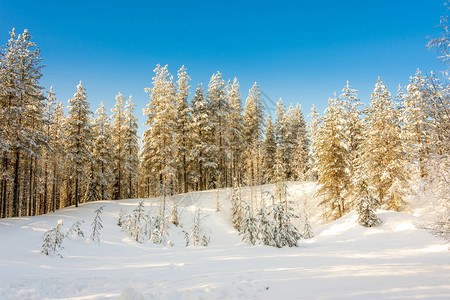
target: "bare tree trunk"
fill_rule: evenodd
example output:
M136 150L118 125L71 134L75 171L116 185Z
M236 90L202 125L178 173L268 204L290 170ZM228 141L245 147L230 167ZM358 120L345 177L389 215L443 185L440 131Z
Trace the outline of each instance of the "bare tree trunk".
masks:
M12 207L13 209L12 216L15 217L19 216L19 187L20 189L19 176L20 156L20 151L17 147L16 149L15 166L14 174L13 191Z

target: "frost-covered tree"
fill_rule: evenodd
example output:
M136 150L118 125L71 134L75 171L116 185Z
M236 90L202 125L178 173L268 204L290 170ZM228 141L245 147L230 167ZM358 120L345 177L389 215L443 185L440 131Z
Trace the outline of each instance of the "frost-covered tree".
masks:
M176 133L177 155L176 165L178 170L178 182L180 183L180 187L179 191L186 193L188 192L188 156L190 144L189 141L189 127L190 119L188 98L189 92L189 82L190 78L187 74L186 68L183 65L178 71L177 91L175 96L176 108Z
M289 137L290 141L290 153L291 161L289 171L290 169L288 178L292 180L303 180L306 178L306 174L309 168L308 161L309 152L308 154L309 143L307 135L307 128L305 120L303 114L302 109L300 104L298 104L294 107L291 107L288 114L290 133Z
M264 179L264 183L272 183L274 179L275 171L275 158L277 149L274 126L272 122L271 115L269 114L266 121L266 127L265 138L263 144L263 161Z
M348 163L348 168L346 169L347 177L351 180L345 182L344 190L345 190L346 197L351 199L354 187L351 179L354 175L356 167L357 160L360 155L360 148L363 138L363 122L361 116L361 111L358 109L361 103L357 95L358 90L350 88L348 80L339 98L342 104L342 113L341 117L343 121L342 128L344 135L343 143L348 155L346 159ZM349 203L350 207L354 205L353 203Z
M233 186L236 179L239 185L242 183L243 162L244 140L244 120L242 114L243 110L241 96L239 90L240 86L236 77L231 84L230 80L226 87L226 96L230 105L230 118L229 122L230 128L229 153L230 157L230 178L229 185Z
M84 237L84 233L81 228L81 225L85 222L82 220L75 222L69 229L65 236L66 237L70 239L73 238Z
M234 187L231 196L231 216L233 227L239 231L241 231L242 224L243 220L243 212L244 208L243 206L244 202L243 202L241 193L240 188L236 187Z
M391 210L400 210L405 204L403 199L404 195L404 184L407 177L405 170L405 156L401 136L398 111L394 110L392 103L391 95L382 81L379 78L378 81L373 92L372 91L370 105L366 110L365 128L364 133L365 139L362 143L362 158L365 164L368 178L368 185L374 188L375 195L379 200L382 205Z
M226 171L227 161L227 151L229 146L230 136L230 120L229 118L231 109L230 104L227 100L225 93L225 83L220 72L213 74L209 82L207 94L209 118L212 126L211 129L214 138L213 142L217 149L216 156L217 170L212 169L210 170L212 183L218 188L223 187L228 175ZM216 210L220 211L220 205L219 192L217 192Z
M158 65L154 70L155 74L153 78L153 88L145 88L145 92L150 93L150 102L144 110L144 115L148 118L144 125L149 126L144 135L143 147L143 151L148 154L150 159L149 164L153 169L145 171L150 173L154 173L160 184L160 187L158 195L162 196L162 218L165 219L166 207L166 197L173 193L173 189L176 179L176 164L175 155L177 147L175 141L176 116L175 93L175 88L172 75L168 71L167 66L162 67ZM161 235L165 228L161 228Z
M289 126L289 122L285 107L283 102L281 98L280 98L276 106L276 112L275 133L277 146L276 150L275 175L275 181L284 181L288 180L288 175L289 165L291 161L290 153L291 147L289 139L290 130Z
M83 183L89 183L89 181L86 182L85 174L87 173L88 169L92 162L91 148L93 143L93 135L92 126L90 122L90 117L92 113L89 109L89 104L87 101L87 96L86 92L80 80L80 82L77 87L77 91L69 101L68 116L66 120L67 157L70 162L70 166L72 171L72 175L75 180L75 206L77 207L80 200L80 185Z
M315 163L317 168L319 188L317 193L323 197L323 199L320 204L323 208L323 214L325 218L333 220L337 219L343 216L349 209L346 202L346 192L345 187L349 185L349 178L347 173L348 165L348 152L345 146L345 136L342 127L343 121L341 117L342 111L342 104L336 96L329 99L328 106L325 112L322 125L315 134L315 141L314 143L316 159Z
M262 178L262 140L265 120L264 117L264 108L259 85L255 82L249 91L244 110L244 120L245 124L244 135L244 141L247 148L248 146L248 151L246 151L245 163L246 167L246 179L247 185L254 186L261 184ZM250 207L253 209L256 196L256 192L252 188L252 193L250 201Z
M403 128L405 135L406 143L406 153L408 154L410 161L418 167L419 171L419 176L422 178L426 176L426 158L429 152L429 145L430 143L428 117L425 106L425 101L428 91L426 83L426 78L421 73L419 69L414 76L410 78L410 82L407 87L407 94L403 96Z
M11 33L11 37L1 53L0 60L0 131L2 138L0 144L0 156L3 160L2 175L2 182L1 207L5 208L6 201L11 203L13 216L32 214L36 206L32 204L33 194L36 190L36 165L41 156L42 146L47 147L47 138L43 131L43 112L45 108L44 97L39 81L42 75L41 70L42 69L40 52L27 29L22 34L16 35L14 28ZM8 200L8 190L12 190L12 194ZM19 198L21 189L24 194Z
M90 238L93 242L94 241L100 242L100 232L103 227L101 216L104 206L100 206L99 208L94 211L94 216L95 214L92 224L92 232L90 236Z
M319 115L315 106L313 105L311 112L308 116L311 119L307 127L308 137L311 142L309 152L309 164L311 167L309 173L307 177L314 180L317 179L317 173L316 160L317 154L316 147L319 140L317 137L321 123L321 119Z
M139 163L139 139L137 133L138 126L137 119L134 115L134 109L135 105L132 101L131 95L126 103L125 110L124 115L125 113L124 135L123 142L124 142L123 149L124 156L123 157L123 169L125 188L124 195L128 198L132 198L136 197L136 190L135 186L138 179Z
M102 102L100 106L96 111L96 116L93 127L94 135L93 158L95 162L96 170L96 180L99 187L100 199L104 200L106 199L110 199L112 195L112 187L114 180L114 176L113 172L114 166L113 156L114 152L114 146L112 142L112 134L110 121Z
M213 171L217 169L217 163L215 159L215 155L217 152L217 148L214 144L213 125L209 117L208 106L201 83L197 88L191 105L191 122L189 127L190 131L190 137L192 145L190 149L189 158L190 167L191 171L190 176L192 183L196 185L198 189L202 190L210 188L209 179Z
M62 228L63 224L62 220L59 220L56 227L49 230L44 234L43 239L44 243L42 247L41 253L47 255L53 254L62 258L62 254L60 252L63 248L62 243L65 236L62 232Z
M124 160L125 154L126 156L124 143L125 135L125 114L124 105L125 97L120 93L115 97L116 103L113 109L111 109L112 113L113 113L111 117L112 121L112 139L114 150L113 155L114 167L113 171L115 179L114 186L113 195L113 199L124 199L124 193L123 188L125 183Z
M258 239L258 221L253 211L250 206L251 205L245 204L243 213L244 217L242 221L242 224L240 233L242 236L242 241L254 245L257 243Z

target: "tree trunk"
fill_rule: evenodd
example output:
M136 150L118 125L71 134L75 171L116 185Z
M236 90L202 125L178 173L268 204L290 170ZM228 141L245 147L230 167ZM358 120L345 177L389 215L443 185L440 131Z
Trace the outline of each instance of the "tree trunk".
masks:
M78 175L77 174L75 181L75 207L78 207L78 203L79 201L78 196L79 198L79 193L78 189L79 181Z
M19 181L19 176L20 156L20 151L17 147L16 149L15 166L14 174L13 189L13 196L12 203L13 209L12 216L15 217L19 216L19 190L20 186Z

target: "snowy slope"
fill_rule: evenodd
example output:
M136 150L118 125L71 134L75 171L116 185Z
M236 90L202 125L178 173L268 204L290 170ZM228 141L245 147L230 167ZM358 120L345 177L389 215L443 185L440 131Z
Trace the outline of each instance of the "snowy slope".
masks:
M356 215L352 213L332 223L322 225L316 205L319 200L313 197L314 183L290 183L290 191L301 206L305 201L317 236L302 242L298 248L276 248L242 244L230 221L228 196L231 189L221 190L222 210L215 212L216 191L208 191L177 196L182 228L171 228L170 235L174 247L157 246L149 243L137 244L116 226L121 208L131 212L140 200L105 201L84 204L77 208L68 208L42 216L5 219L0 220L0 299L105 299L238 299L450 299L450 254L448 246L417 227L422 221L421 216L383 211L377 211L384 223L376 228L363 228L356 223ZM104 209L100 244L84 239L64 240L63 258L41 255L43 233L54 226L62 218L66 231L75 221L84 220L83 229L88 237L94 210L103 205ZM202 205L204 230L212 238L210 247L185 247L183 229L189 230L192 225L193 213L198 205ZM157 199L145 199L146 209L157 206ZM264 186L255 188L260 192L271 187Z

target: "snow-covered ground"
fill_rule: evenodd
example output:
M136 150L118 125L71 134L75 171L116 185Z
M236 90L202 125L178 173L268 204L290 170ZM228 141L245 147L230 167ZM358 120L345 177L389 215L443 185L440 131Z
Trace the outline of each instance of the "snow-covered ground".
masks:
M171 227L170 237L174 247L135 242L116 226L121 208L131 213L140 200L105 201L84 204L77 208L72 207L42 216L0 219L0 299L191 299L443 299L450 299L450 247L418 227L424 221L417 203L412 205L414 214L377 211L384 224L375 228L365 228L357 225L355 212L332 223L323 224L319 217L318 199L313 197L314 183L290 183L290 190L300 205L306 202L316 237L301 242L299 247L279 249L265 246L253 246L241 243L240 238L231 224L229 213L229 189L221 190L222 211L215 212L216 192L208 191L176 196L182 228ZM87 237L72 240L64 239L62 257L41 255L42 236L48 230L54 227L61 218L66 231L77 220L84 220L82 227ZM193 221L193 213L198 205L202 206L204 232L212 238L210 247L185 247L183 229L189 232ZM88 240L94 210L104 205L102 230L99 244ZM146 209L157 206L157 199L145 199ZM257 187L258 193L270 187Z

